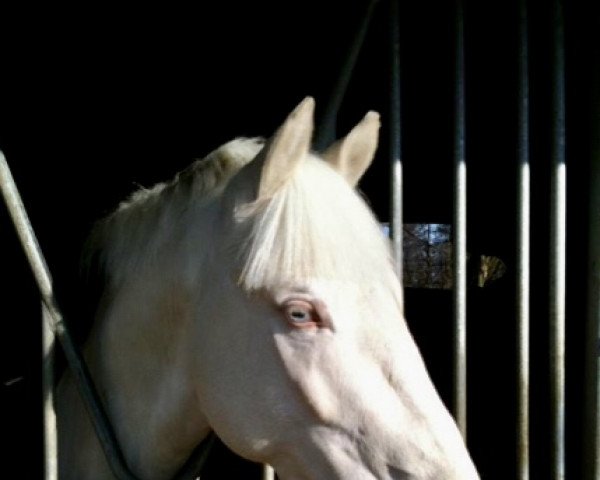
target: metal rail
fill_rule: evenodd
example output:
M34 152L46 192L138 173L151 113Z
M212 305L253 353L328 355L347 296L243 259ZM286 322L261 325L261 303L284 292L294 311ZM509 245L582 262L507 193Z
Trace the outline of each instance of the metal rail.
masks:
M565 313L566 291L566 148L565 123L565 83L564 34L562 5L560 0L553 0L553 70L552 77L553 83L552 106L553 116L552 120L550 226L550 283L549 287L551 390L551 427L552 437L551 456L553 480L564 480L565 476Z
M55 336L50 327L51 321L47 308L42 301L42 323L41 327L42 333L42 393L44 430L43 435L44 461L44 476L45 480L58 480L58 445L56 423L56 414L54 408L54 386L55 382L54 367L55 341Z
M402 174L402 139L401 114L400 54L399 0L390 0L390 23L389 27L390 33L390 62L391 66L390 91L390 138L391 204L390 231L397 275L402 286L403 274L403 217Z
M465 67L464 44L464 15L463 0L457 0L456 4L455 31L455 80L454 101L455 117L454 140L454 196L453 255L454 315L455 326L454 335L454 415L460 431L466 440L467 433L467 325L466 321L467 307L467 293L466 289L467 261L466 247L467 237L467 177L465 139Z
M526 0L519 0L518 38L518 91L517 182L517 237L516 260L517 288L516 299L517 335L517 480L529 480L529 430L530 348L530 220L530 199L529 114L528 25Z
M275 472L273 468L269 465L264 465L263 470L262 480L275 480Z

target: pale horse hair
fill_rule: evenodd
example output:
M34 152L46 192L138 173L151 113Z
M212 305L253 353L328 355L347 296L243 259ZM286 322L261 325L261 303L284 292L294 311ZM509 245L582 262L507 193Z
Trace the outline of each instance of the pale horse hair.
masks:
M366 284L394 275L391 251L378 223L360 195L351 193L346 180L315 154L310 154L300 169L267 201L241 203L236 210L236 220L249 225L248 235L228 247L241 261L239 284L248 291L269 288L282 283L302 284L312 278L341 278ZM151 262L176 228L176 223L186 217L186 209L201 207L220 195L234 176L260 152L264 145L263 138L238 138L223 145L175 176L172 181L141 189L134 193L111 214L96 225L86 248L86 263L97 253L110 286L117 288L131 275L143 269L145 262ZM210 251L198 252L198 255L210 256Z

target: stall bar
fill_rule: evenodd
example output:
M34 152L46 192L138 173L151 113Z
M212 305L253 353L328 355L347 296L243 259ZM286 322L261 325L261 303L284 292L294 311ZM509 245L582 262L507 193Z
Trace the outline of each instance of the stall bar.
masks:
M529 446L529 433L530 345L530 218L530 197L529 116L528 25L526 0L520 0L519 5L518 42L518 75L517 110L518 114L517 161L517 210L516 283L517 357L517 416L516 421L517 443L517 480L528 480L530 463Z
M566 268L566 155L565 146L566 142L565 131L565 60L563 14L560 0L553 0L553 33L552 110L551 167L550 228L550 283L549 287L551 391L551 427L552 441L551 456L552 480L561 480L565 479L565 328Z
M460 431L466 440L467 434L467 324L466 314L467 312L466 269L467 257L466 251L467 219L467 177L465 139L465 67L464 44L464 15L463 0L457 0L456 6L455 29L455 61L454 112L455 116L454 137L454 211L453 240L452 244L453 252L453 290L454 320L455 324L454 337L454 414Z

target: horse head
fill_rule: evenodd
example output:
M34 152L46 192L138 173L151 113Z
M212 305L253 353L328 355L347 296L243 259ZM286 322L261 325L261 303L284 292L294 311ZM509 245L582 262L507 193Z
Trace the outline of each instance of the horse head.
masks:
M206 275L212 275L196 311L202 318L197 349L198 400L206 420L224 442L244 457L273 465L281 479L474 479L479 478L456 426L434 388L423 361L404 320L402 289L394 270L389 245L371 211L354 188L373 159L378 142L379 116L371 111L350 133L319 156L311 152L314 101L308 97L295 109L255 156L230 180L221 197L214 232L219 240Z

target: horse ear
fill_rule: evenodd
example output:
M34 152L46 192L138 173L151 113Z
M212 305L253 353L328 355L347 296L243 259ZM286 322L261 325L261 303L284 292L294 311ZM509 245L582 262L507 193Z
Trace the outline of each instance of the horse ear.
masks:
M308 154L311 142L313 129L313 118L315 102L312 97L306 97L289 115L265 146L262 155L262 169L260 175L258 194L259 199L271 197L292 175L300 161Z
M378 144L380 121L380 117L378 113L370 111L366 115L347 135L330 146L322 155L323 159L328 163L339 173L344 176L350 185L354 187L358 182L372 161L374 157Z

